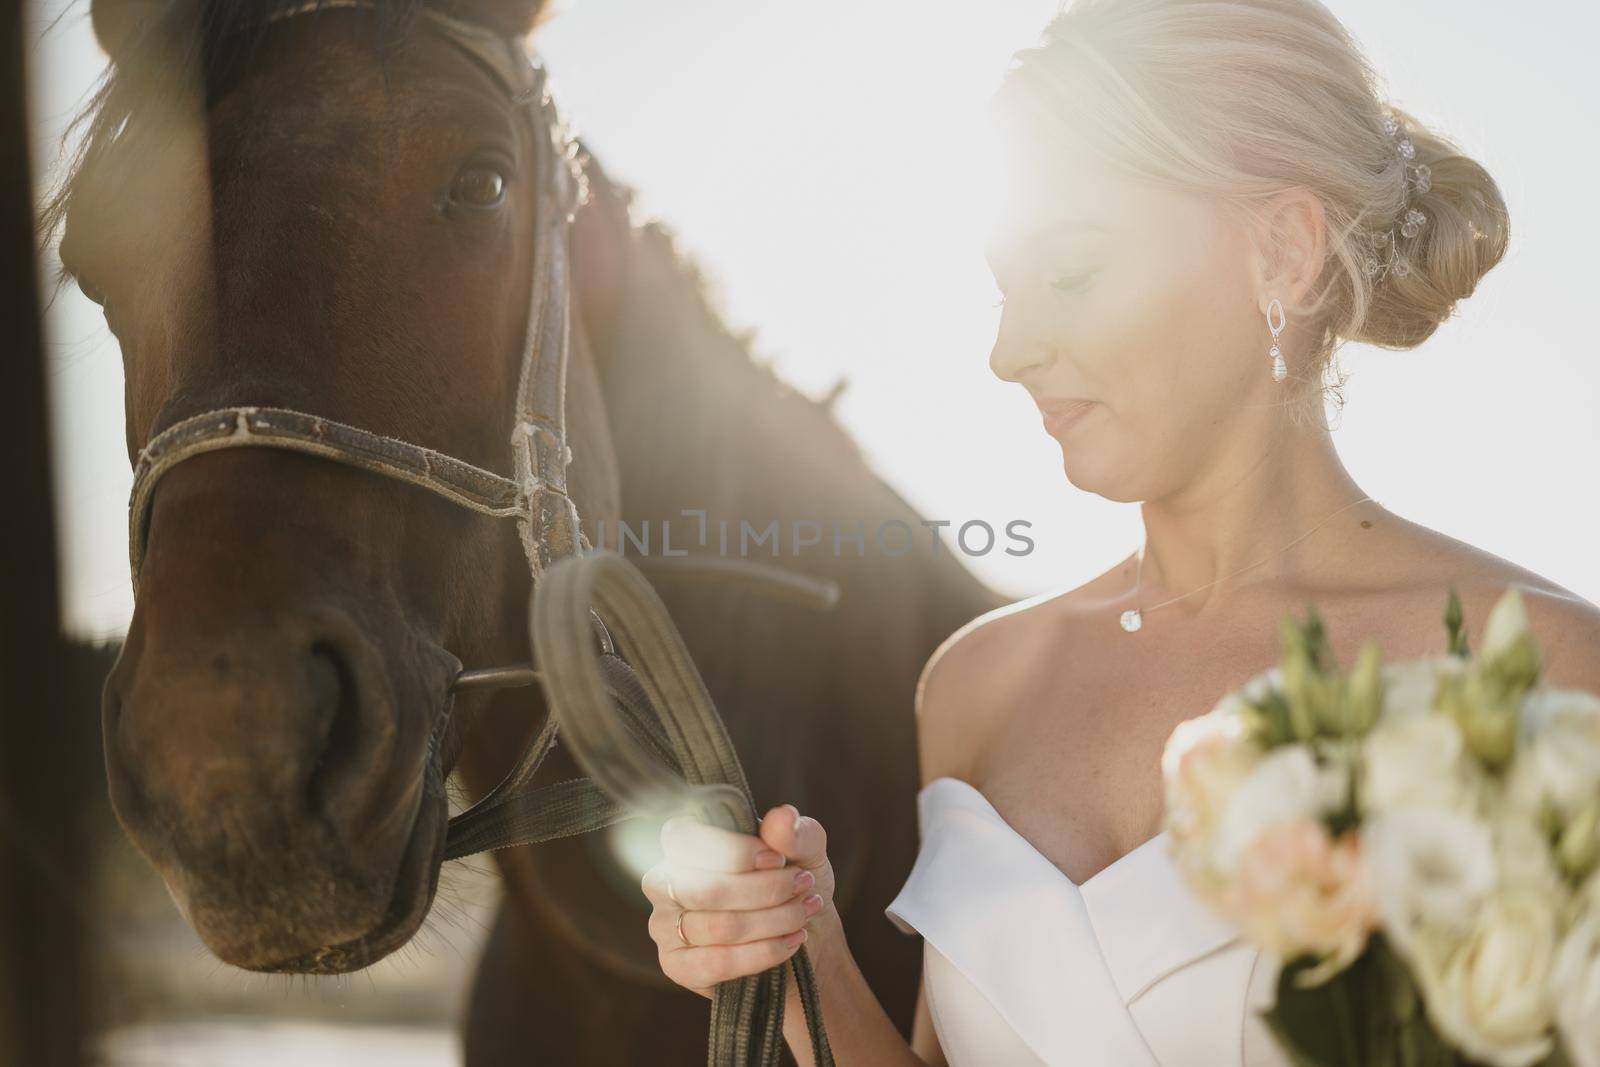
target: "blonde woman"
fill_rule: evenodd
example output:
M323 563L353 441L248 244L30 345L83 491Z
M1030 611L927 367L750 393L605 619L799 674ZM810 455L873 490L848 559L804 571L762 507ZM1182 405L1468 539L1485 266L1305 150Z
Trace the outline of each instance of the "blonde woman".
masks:
M1548 683L1600 689L1600 610L1535 574L1387 511L1350 477L1336 453L1324 415L1340 340L1404 349L1421 344L1505 253L1507 211L1492 177L1444 138L1388 104L1363 56L1334 16L1314 0L1096 0L1072 4L1014 64L995 100L996 119L1011 137L1009 216L996 233L989 260L1006 302L990 366L1036 399L1072 486L1115 500L1142 502L1143 549L1080 588L1027 600L975 620L944 642L918 684L921 852L886 917L924 940L924 978L909 1047L863 981L834 912L825 828L786 805L768 811L756 836L732 834L683 817L663 827L664 861L643 878L664 972L708 997L714 984L786 961L803 938L817 967L830 1042L841 1064L1051 1064L1183 1067L1286 1064L1255 1012L1271 1000L1278 962L1245 944L1186 894L1166 851L1159 755L1172 729L1278 658L1277 622L1315 600L1347 664L1360 637L1376 636L1391 659L1437 653L1446 588L1457 585L1473 625L1509 582L1521 585L1547 654ZM785 1035L802 1064L810 1060L802 1013L791 992Z

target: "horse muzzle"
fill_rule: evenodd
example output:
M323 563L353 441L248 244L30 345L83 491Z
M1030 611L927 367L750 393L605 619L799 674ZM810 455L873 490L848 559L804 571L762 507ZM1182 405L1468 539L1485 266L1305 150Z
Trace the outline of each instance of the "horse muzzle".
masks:
M454 656L411 636L403 624L375 625L335 601L287 597L240 614L236 605L206 606L152 584L105 690L103 718L106 765L113 806L130 837L159 871L189 922L220 960L255 971L341 971L363 966L405 941L423 920L436 882L447 815L437 748L450 683L460 666Z

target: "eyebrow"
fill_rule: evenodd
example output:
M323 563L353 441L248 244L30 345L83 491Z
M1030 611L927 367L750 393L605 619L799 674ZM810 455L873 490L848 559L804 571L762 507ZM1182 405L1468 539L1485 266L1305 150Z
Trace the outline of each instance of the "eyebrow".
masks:
M1110 232L1109 227L1094 221L1082 219L1067 219L1047 226L1035 232L1034 237L1038 242L1047 243L1064 236L1079 233L1092 233L1105 234Z
M1075 219L1059 221L1029 235L1034 240L1049 240L1069 233L1084 232L1107 234L1111 232L1110 228L1101 223L1086 219ZM1017 243L1014 239L1005 241L985 243L984 255L993 273L1000 273L995 269L999 260L1008 247Z

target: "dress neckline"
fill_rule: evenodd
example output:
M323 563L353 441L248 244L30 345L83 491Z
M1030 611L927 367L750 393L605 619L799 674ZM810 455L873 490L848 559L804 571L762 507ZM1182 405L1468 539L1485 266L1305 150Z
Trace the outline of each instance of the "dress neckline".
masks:
M1081 892L1087 891L1097 883L1113 875L1116 870L1129 864L1167 838L1169 833L1164 829L1158 831L1112 861L1081 882L1075 881L1019 831L1004 817L984 793L971 783L959 778L945 775L933 778L923 787L924 791L942 783L951 783L978 800L1000 826L1029 851L1047 863L1066 884Z

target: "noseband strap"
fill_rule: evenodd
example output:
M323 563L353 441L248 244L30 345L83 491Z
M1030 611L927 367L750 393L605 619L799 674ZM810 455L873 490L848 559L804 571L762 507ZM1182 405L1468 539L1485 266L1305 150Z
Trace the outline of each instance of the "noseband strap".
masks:
M494 76L527 115L537 155L535 252L511 437L513 476L508 478L437 451L309 413L280 408L241 406L212 410L168 426L147 442L136 463L129 513L130 562L135 592L147 547L154 494L160 479L187 458L234 447L273 448L315 456L418 487L478 514L516 520L533 582L530 622L538 663L464 670L451 690L542 684L551 715L508 775L469 810L449 820L445 858L583 833L635 816L688 808L729 829L754 834L757 824L753 796L719 716L663 604L640 572L617 553L589 546L568 491L565 399L571 317L570 229L587 192L577 144L555 110L543 65L516 41L422 7L424 21ZM712 1004L709 1063L714 1067L777 1067L782 1055L786 964L717 986ZM838 598L837 586L741 561L737 567L713 563L700 573L768 587L782 597L826 609ZM816 1064L833 1067L814 975L804 945L791 957ZM533 777L556 740L558 726L568 735L576 762L590 777L532 788ZM313 0L268 14L268 22L330 8L371 8L372 0ZM449 709L435 723L431 744L437 746ZM597 602L613 620L617 642L596 608Z
M215 410L178 422L157 436L141 452L134 476L134 490L130 504L130 551L135 586L148 539L148 521L155 485L165 473L183 461L208 452L247 446L274 448L317 456L423 488L457 505L493 517L520 518L529 513L529 498L522 484L439 452L317 416L281 408L236 407Z

